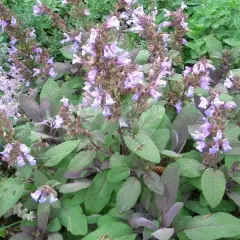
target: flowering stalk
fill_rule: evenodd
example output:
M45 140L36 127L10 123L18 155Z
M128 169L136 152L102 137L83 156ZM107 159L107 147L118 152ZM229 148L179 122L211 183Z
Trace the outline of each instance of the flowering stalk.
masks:
M213 91L209 98L201 97L201 101L199 107L203 109L206 117L203 118L204 124L199 127L199 129L192 133L191 132L192 137L196 140L197 148L200 152L207 151L209 155L213 157L217 157L219 153L226 152L230 151L232 149L229 142L224 136L224 129L228 122L229 115L233 109L237 106L234 102L230 101L226 102L219 100L219 94ZM207 164L212 165L208 161Z

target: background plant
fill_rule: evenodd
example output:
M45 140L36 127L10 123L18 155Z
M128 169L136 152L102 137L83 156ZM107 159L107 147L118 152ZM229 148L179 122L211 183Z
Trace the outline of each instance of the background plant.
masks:
M238 68L238 57L235 51L224 50L225 46L216 37L207 36L206 44L208 53L206 57L189 59L186 34L190 30L187 21L185 3L180 4L180 8L162 12L157 16L151 9L143 8L132 1L118 1L108 18L103 17L100 22L92 28L90 19L89 29L83 24L81 29L65 22L63 18L58 18L51 5L47 6L38 1L34 6L36 18L46 17L64 25L59 51L62 55L52 64L57 75L53 78L30 74L29 78L35 77L33 83L29 86L14 69L14 62L10 62L1 69L0 85L2 93L0 100L3 104L0 112L1 156L0 210L1 222L0 234L5 238L16 239L83 239L87 240L96 239L170 239L191 240L238 239L240 235L240 222L238 218L239 199L240 99L240 74ZM14 34L15 28L9 27L7 34ZM21 61L25 61L24 52L18 56ZM7 107L14 102L14 111ZM129 37L137 41L129 44ZM153 6L162 3L153 1ZM63 8L72 8L70 3ZM1 19L2 27L6 23ZM165 2L174 7L171 2Z

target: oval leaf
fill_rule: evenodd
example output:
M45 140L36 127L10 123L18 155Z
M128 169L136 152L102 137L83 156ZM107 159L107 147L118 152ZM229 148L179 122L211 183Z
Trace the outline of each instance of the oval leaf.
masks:
M201 185L204 197L206 198L206 200L210 206L210 207L215 208L221 201L224 195L226 186L226 180L224 174L219 170L214 171L214 169L210 168L209 168L204 171L204 172L201 179Z
M141 192L141 184L138 179L134 178L135 177L130 177L122 186L117 195L116 204L116 206L119 212L121 213L126 211L130 209L134 206L138 199Z

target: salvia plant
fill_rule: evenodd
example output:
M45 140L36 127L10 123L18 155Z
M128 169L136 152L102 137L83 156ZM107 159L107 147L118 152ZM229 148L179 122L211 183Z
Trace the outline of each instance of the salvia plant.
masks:
M4 239L51 240L73 239L96 240L132 240L136 239L189 240L240 239L239 207L240 203L240 113L240 71L234 67L230 53L226 50L219 51L220 43L214 38L210 45L210 55L199 59L191 64L185 64L184 53L187 44L188 20L186 15L187 5L183 2L177 10L163 10L164 21L156 24L158 13L157 2L153 2L153 9L147 12L135 0L119 0L111 14L102 22L90 28L86 25L79 29L68 25L60 15L38 0L32 9L36 18L47 15L63 30L60 50L66 61L56 63L46 49L41 47L36 38L35 29L25 29L21 21L1 2L0 24L2 32L9 39L6 43L8 54L0 70L0 131L1 137L0 170L0 234ZM82 11L82 17L90 14L84 2L76 0L63 0L63 8L72 6L72 11ZM128 46L129 34L135 34L147 47L129 50Z

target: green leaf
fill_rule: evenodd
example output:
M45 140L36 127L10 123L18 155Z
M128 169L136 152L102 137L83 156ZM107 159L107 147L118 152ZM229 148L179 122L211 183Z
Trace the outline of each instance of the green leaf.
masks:
M148 50L140 50L137 56L138 57L136 57L134 62L137 64L142 65L146 64L148 61L148 57L149 59L150 53L149 54Z
M108 223L100 227L96 230L93 232L92 232L82 239L85 240L95 240L103 238L115 240L119 237L132 233L132 230L127 224L119 222L115 222L111 223Z
M211 212L210 211L208 207L204 207L199 204L199 202L195 201L187 201L184 205L184 207L191 211L196 213L200 215L207 215Z
M189 158L184 158L178 158L176 161L180 170L180 174L185 177L190 178L195 178L201 176L202 172L200 171L200 167L201 165L197 160Z
M130 170L127 166L123 165L123 166L116 167L111 169L108 173L107 177L108 181L113 182L119 182L125 180L130 174Z
M61 234L59 233L51 233L48 235L48 239L46 240L63 240L63 238Z
M44 154L49 160L44 164L45 166L50 167L57 165L59 163L67 156L78 146L79 142L79 140L75 140L71 141L67 141L51 148Z
M137 134L135 138L133 138L129 136L124 136L124 139L127 147L134 153L146 160L151 161L149 162L159 163L160 161L160 156L159 152L157 148L153 142L148 136L141 134Z
M126 181L122 186L118 193L117 192L116 207L120 213L124 212L130 209L134 206L138 199L140 195L141 191L141 184L138 179L134 178L135 177L131 177L126 180Z
M14 204L16 204L23 194L24 190L24 185L22 181L18 178L10 178L4 182L0 182L0 217L4 215Z
M144 177L144 182L147 187L152 191L160 195L163 195L164 193L164 184L160 176L154 172L149 173L151 174L146 174Z
M95 214L101 212L102 209L106 206L110 199L111 195L113 191L113 185L112 183L108 181L107 177L108 171L104 171L102 172L97 174L94 178L92 184L87 190L85 198L85 205L86 211L90 214Z
M48 225L48 232L59 232L61 228L61 225L58 218L55 218L52 220L51 221Z
M181 154L177 154L176 152L169 150L164 150L160 152L162 153L160 154L163 154L169 157L174 158L178 158L182 156Z
M77 88L81 88L83 84L84 81L82 77L78 76L75 76L69 80L68 83L68 88L73 88L73 89Z
M65 46L61 48L60 47L60 51L65 58L72 60L73 58L73 54L74 52L72 48L72 45L68 45L70 46Z
M146 135L150 137L156 130L160 124L163 117L165 113L165 110L163 106L159 105L153 105L151 108L143 113L142 114L140 118L138 123L139 125L139 133Z
M192 240L213 240L217 239L230 238L230 239L240 234L240 220L230 215L231 214L223 213L219 212L207 217L201 216L197 216L191 219L186 226L184 231L187 236L188 237Z
M160 152L164 150L166 146L170 139L170 131L167 129L157 129L154 134L153 134L151 138L156 146Z
M94 151L81 151L72 159L69 165L69 169L73 171L77 171L81 170L91 164L96 156L96 152Z
M59 189L59 192L64 193L71 193L76 192L82 189L88 188L91 184L92 183L91 180L87 179L83 179L79 180L73 183L70 183L62 185Z
M40 101L41 105L43 103L44 99L46 99L50 102L52 110L52 114L54 117L57 113L58 114L60 106L61 106L61 102L60 101L62 97L59 86L53 79L49 78L45 83L42 88L40 95Z
M162 228L158 230L151 234L154 236L154 237L160 240L169 240L174 233L174 229L172 228Z
M87 225L87 220L86 216L82 214L82 210L80 206L78 205L72 206L71 204L71 200L67 199L62 204L62 206L59 210L58 215L60 223L67 228L67 230L71 232L74 235L86 235L88 230Z
M30 125L28 122L27 124L18 126L14 129L15 131L15 139L24 144L28 146L31 144L31 132Z
M216 56L220 56L222 51L223 51L223 48L221 42L216 39L216 38L211 35L209 35L206 39L206 43L207 49L210 55L215 57Z
M226 186L226 180L224 174L219 170L214 171L214 169L210 168L209 168L204 171L204 172L201 179L201 183L202 191L206 200L211 207L214 208L220 203L224 195Z
M36 187L39 187L45 185L49 179L43 172L36 170L34 172L34 183Z

